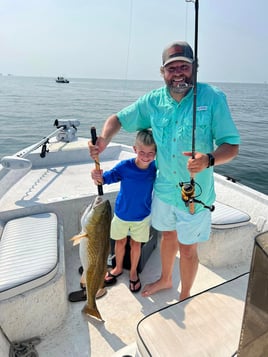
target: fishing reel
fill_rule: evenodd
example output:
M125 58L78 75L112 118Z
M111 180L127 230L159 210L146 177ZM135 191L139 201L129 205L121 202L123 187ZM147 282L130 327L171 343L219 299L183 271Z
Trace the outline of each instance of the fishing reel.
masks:
M70 127L76 128L80 125L80 121L78 120L68 120L60 119L56 119L54 123L54 127L55 125L58 129L59 128L61 127L65 129L72 128Z
M80 124L81 123L77 120L60 120L56 119L54 123L54 127L55 126L59 129L61 129L59 133L57 135L57 140L59 141L70 142L74 140L76 132L77 132L77 128Z
M194 179L192 178L190 182L180 182L179 184L181 188L181 195L182 199L185 203L186 207L190 207L191 209L190 205L194 203L202 204L204 208L206 208L210 210L211 212L214 211L215 207L214 205L209 206L205 205L202 201L198 200L197 197L200 196L201 192L199 195L195 196L195 185L197 185L200 189L201 191L201 188L199 184L195 183Z
M180 182L179 184L181 188L181 193L182 199L185 203L187 207L191 201L192 202L194 198L195 188L195 184L193 179L192 178L191 182Z

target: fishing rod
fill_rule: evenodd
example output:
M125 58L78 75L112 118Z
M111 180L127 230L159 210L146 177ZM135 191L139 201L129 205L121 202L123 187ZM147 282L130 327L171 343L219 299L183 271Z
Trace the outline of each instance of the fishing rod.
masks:
M197 96L197 79L198 57L198 22L199 4L199 0L184 0L187 2L191 2L195 4L195 26L194 47L194 51L193 74L193 116L192 139L192 159L196 158L195 157L195 144L196 122L196 118ZM195 192L195 187L196 183L193 175L190 176L190 182L180 182L181 191L182 199L185 203L188 208L189 206L189 213L194 214L195 210L194 203L202 204L206 208L213 212L215 206L209 206L205 205L202 201L196 199Z
M198 51L198 20L199 0L186 0L186 2L193 2L195 5L195 30L194 49L194 53L193 76L193 117L192 140L192 159L196 158L195 157L195 142L196 120L196 108L197 86L197 67L198 59L197 55ZM181 189L182 198L185 203L189 208L190 214L194 214L195 210L194 206L195 184L194 175L191 175L190 182L186 183L182 182L180 183Z
M186 2L191 2L195 3L195 29L194 50L194 56L193 77L193 119L192 140L192 159L196 158L195 157L195 140L196 122L196 118L197 88L197 77L198 57L198 20L199 4L199 0L186 0Z

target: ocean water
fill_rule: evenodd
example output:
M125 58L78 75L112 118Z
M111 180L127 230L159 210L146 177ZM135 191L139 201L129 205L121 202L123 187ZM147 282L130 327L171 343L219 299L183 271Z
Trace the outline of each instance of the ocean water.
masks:
M39 141L57 129L53 126L55 119L74 119L79 120L78 135L89 137L90 133L90 128L93 124L99 133L107 117L131 103L141 95L152 89L157 88L163 85L163 81L131 81L70 78L70 84L62 84L56 83L54 78L20 77L14 76L0 76L0 157L13 154L27 146ZM221 174L233 177L238 181L261 192L268 194L268 142L267 138L268 130L267 122L268 116L268 84L213 83L226 93L233 117L240 132L242 141L239 156L230 163L215 167L215 171ZM121 130L113 140L126 144L132 144L135 134L131 134Z

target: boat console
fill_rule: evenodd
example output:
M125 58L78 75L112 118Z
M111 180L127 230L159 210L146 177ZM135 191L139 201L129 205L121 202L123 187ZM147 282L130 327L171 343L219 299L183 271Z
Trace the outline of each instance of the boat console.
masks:
M267 356L268 350L268 231L257 236L255 240L253 255L252 260L245 307L239 344L237 356L243 357L262 356Z

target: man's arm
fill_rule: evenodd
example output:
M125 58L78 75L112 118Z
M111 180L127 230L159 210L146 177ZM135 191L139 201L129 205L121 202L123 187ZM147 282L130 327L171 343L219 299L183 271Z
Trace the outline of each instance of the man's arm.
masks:
M111 115L106 121L103 127L102 132L100 138L105 141L106 145L105 147L109 144L115 134L121 129L121 125L117 116L114 114L115 115Z
M88 141L88 145L90 153L90 155L94 161L98 155L105 150L105 149L112 139L115 134L120 130L121 126L117 116L114 114L107 119L104 125L100 136L98 136L97 140L95 145L92 144L91 140Z
M239 145L233 145L225 143L221 145L211 154L214 156L215 160L215 165L220 165L226 163L230 161L238 155L239 149ZM208 163L208 158L207 161Z
M225 143L224 143L218 147L217 148L214 152L211 152L215 160L214 165L220 165L226 163L230 161L238 155L239 149L239 145L233 145ZM207 153L201 153L197 152L194 159L190 158L188 161L187 168L189 170L191 174L195 174L199 172L200 172L208 167L209 159ZM192 156L192 152L184 152L183 154L186 156Z

